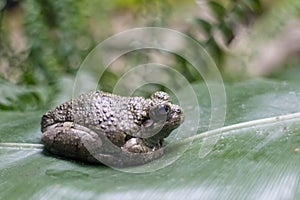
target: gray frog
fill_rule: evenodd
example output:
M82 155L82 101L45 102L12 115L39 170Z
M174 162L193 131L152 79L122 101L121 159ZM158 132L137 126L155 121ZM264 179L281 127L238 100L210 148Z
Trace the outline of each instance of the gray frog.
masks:
M100 163L112 166L126 166L143 164L159 157L163 154L163 139L169 136L172 130L176 129L184 120L182 107L171 103L171 99L167 93L160 91L153 93L150 98L146 99L142 97L125 97L100 91L96 91L81 95L75 99L66 102L44 114L41 121L41 129L43 133L42 142L46 150L57 155L73 158L92 163Z

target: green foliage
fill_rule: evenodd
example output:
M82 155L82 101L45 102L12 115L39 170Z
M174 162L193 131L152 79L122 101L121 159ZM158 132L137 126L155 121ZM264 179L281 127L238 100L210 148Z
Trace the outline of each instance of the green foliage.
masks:
M2 78L15 82L28 85L55 84L60 76L67 74L74 74L85 57L99 42L112 34L112 29L111 24L117 12L137 12L133 16L147 21L146 24L150 26L165 26L170 6L176 1L168 1L164 2L154 1L120 1L111 1L105 0L100 2L95 0L92 1L88 0L81 1L69 0L64 0L57 2L46 0L36 0L14 1L10 0L7 2L14 2L13 7L2 4L1 16L7 16L11 13L22 16L16 20L21 26L22 36L27 44L26 49L19 55L10 44L10 31L5 23L10 23L5 18L1 17L0 22L4 25L0 31L0 48L0 55L8 62L9 70L17 71L17 75L13 76L12 73L2 75ZM109 68L105 78L104 89L111 90L113 81L119 74ZM99 38L99 30L101 35Z
M216 42L216 32L220 32L225 45L229 45L235 36L237 27L241 25L249 25L262 13L263 9L262 4L260 0L248 1L249 0L239 1L228 1L230 2L214 1L212 0L207 2L207 4L211 11L215 20L205 19L207 18L196 17L193 19L194 23L206 37L206 39L199 41L208 51L212 56L217 65L221 68L219 69L222 70L222 66L226 52L220 43Z
M79 66L91 49L97 44L121 29L120 24L130 27L151 26L171 27L177 30L177 22L180 30L185 19L181 19L174 23L174 17L184 4L189 4L190 2L183 3L177 0L159 1L146 1L128 0L124 1L94 0L84 0L80 1L70 0L64 0L56 2L48 0L8 0L9 5L3 0L0 5L1 12L0 19L0 59L8 62L9 72L0 76L16 83L36 85L45 84L55 84L60 77L66 74L75 74ZM201 43L211 56L222 72L225 65L224 60L229 57L227 49L235 38L239 27L245 26L251 29L251 25L258 20L260 16L268 11L265 1L257 0L227 0L217 1L212 0L208 1L199 1L200 10L202 4L206 4L211 14L210 18L200 17L193 17L197 12L187 15L194 18L193 24L184 24L183 30L188 30L187 34ZM8 13L14 13L15 7L19 8L21 22L27 46L22 52L17 52L10 45L9 39L10 33L5 22ZM187 78L191 82L202 80L188 62L173 54L174 65L172 66ZM103 81L103 89L111 91L115 81L123 74L116 70L108 68ZM273 34L279 25L273 25L271 21L268 30L264 31L265 36ZM204 35L200 40L194 30ZM132 58L128 65L134 66L135 62ZM121 18L122 13L127 17ZM274 20L276 16L268 21Z
M70 72L74 70L81 61L86 52L91 48L91 39L89 33L86 29L88 28L81 8L84 4L77 1L69 0L60 1L56 2L48 0L28 0L23 3L23 5L25 16L25 25L27 33L31 46L28 59L23 65L26 67L25 82L31 83L38 79L33 72L37 71L41 72L37 75L42 75L44 76L43 80L54 81L58 76L65 72ZM86 44L82 44L83 41Z
M58 78L65 74L74 74L85 57L92 48L96 45L94 33L100 30L104 40L112 31L111 23L114 12L123 12L122 9L129 10L134 13L135 20L138 24L138 18L145 20L144 25L151 26L167 26L172 9L176 10L176 5L180 6L181 4L175 0L171 0L162 2L158 1L138 1L133 0L125 1L105 1L100 3L96 1L82 1L66 0L55 2L48 0L28 0L24 1L17 1L16 6L22 7L23 23L23 27L26 34L26 38L29 48L24 52L27 56L25 60L20 59L21 55L15 54L7 41L8 32L1 31L1 38L6 44L2 51L4 57L9 57L9 66L13 67L20 72L16 82L35 85L48 83L55 84ZM250 1L244 1L208 1L208 5L217 20L213 22L203 18L195 18L196 25L207 36L205 40L199 41L211 55L218 66L222 66L222 62L227 54L215 37L215 32L220 30L227 46L235 36L235 29L238 24L249 24L251 20L262 12L262 6L260 0ZM174 67L188 79L192 82L203 79L197 76L190 64L174 54L175 63ZM113 82L119 78L121 74L108 68L102 88L109 91L113 88ZM196 38L192 33L188 33L191 37ZM21 60L15 63L14 60Z
M0 32L1 48L0 55L5 62L7 62L10 71L17 71L17 77L10 74L6 76L12 76L13 81L19 83L35 85L44 83L54 83L59 76L68 73L73 73L94 44L89 29L89 22L86 17L86 13L87 1L83 1L65 0L56 2L48 0L32 0L18 1L8 0L1 10L1 14L0 23L2 24ZM11 45L14 41L9 40L22 40L22 43L26 43L26 48L19 53L20 49L15 45ZM10 32L16 32L19 34L13 34Z
M1 87L0 88L1 97L0 98L0 110L7 111L34 111L42 109L48 107L50 102L52 101L54 96L53 96L57 91L55 88L51 87L46 87L38 86L40 87L32 86L19 86L9 83L6 81L0 80Z

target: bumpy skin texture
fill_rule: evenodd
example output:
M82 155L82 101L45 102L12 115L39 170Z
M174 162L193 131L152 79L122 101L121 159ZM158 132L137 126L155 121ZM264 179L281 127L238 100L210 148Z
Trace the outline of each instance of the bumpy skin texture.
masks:
M161 156L163 140L176 128L183 122L183 109L177 105L172 104L170 98L166 92L156 92L148 99L141 97L125 97L100 91L96 91L81 95L77 98L62 104L54 109L49 111L43 115L41 122L41 129L43 133L42 140L46 150L58 155L69 157L89 162L98 163L115 166L123 166L143 164Z

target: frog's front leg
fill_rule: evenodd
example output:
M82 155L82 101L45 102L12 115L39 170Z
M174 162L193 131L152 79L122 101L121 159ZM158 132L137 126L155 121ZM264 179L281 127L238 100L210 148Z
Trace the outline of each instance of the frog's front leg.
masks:
M129 151L127 152L138 153L145 153L152 152L158 149L159 146L153 146L152 148L146 145L142 138L131 138L126 142L122 148L124 150Z

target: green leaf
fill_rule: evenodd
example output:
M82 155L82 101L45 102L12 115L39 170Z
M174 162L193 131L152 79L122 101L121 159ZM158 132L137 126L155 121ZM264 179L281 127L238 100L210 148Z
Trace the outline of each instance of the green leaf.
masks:
M206 20L200 18L196 18L195 21L200 28L202 28L203 31L205 31L205 34L210 35L211 33L212 28L212 24L210 23Z
M0 91L1 94L0 99L0 110L16 110L20 111L31 110L37 110L42 108L46 106L46 105L50 103L48 102L50 98L53 94L53 90L49 90L48 86L47 88L42 86L37 87L33 86L17 86L15 85L2 80L0 80L0 86L1 84Z
M219 20L222 20L226 14L226 10L222 5L215 1L209 1L208 4L211 9Z
M247 16L248 15L245 15L246 10L245 10L244 6L243 6L239 4L238 4L233 7L231 13L230 11L231 15L231 16L234 22L239 22L244 21Z
M173 163L159 170L147 173L130 173L113 169L105 166L90 165L49 155L42 152L41 146L38 144L41 134L39 130L39 122L41 114L47 110L41 110L34 112L2 111L0 117L1 133L0 158L0 199L133 199L137 198L144 199L182 199L186 197L190 199L300 199L300 193L299 183L300 177L300 85L298 81L291 82L259 79L236 83L226 84L227 104L226 127L199 133L173 144L173 151L183 155ZM201 109L201 117L200 130L204 131L210 119L210 96L204 83L193 85L198 97ZM211 151L204 157L199 156L204 146L204 142L212 138L218 142L212 145ZM197 123L190 121L191 130L196 131L198 127ZM154 162L142 167L152 167L159 162ZM188 146L185 152L180 151L182 146ZM195 109L191 104L190 110ZM189 98L187 93L185 98ZM186 93L183 89L182 94Z
M222 60L223 53L221 48L219 46L214 37L210 37L205 43L205 47L212 57L214 61L215 61L217 65L220 65Z
M260 1L261 0L243 0L244 3L249 7L250 7L251 10L255 12L261 12L262 10L262 5Z
M219 27L221 31L225 37L226 39L226 43L229 44L233 39L234 38L233 27L232 23L229 21L224 21L226 20L222 21L219 25Z

